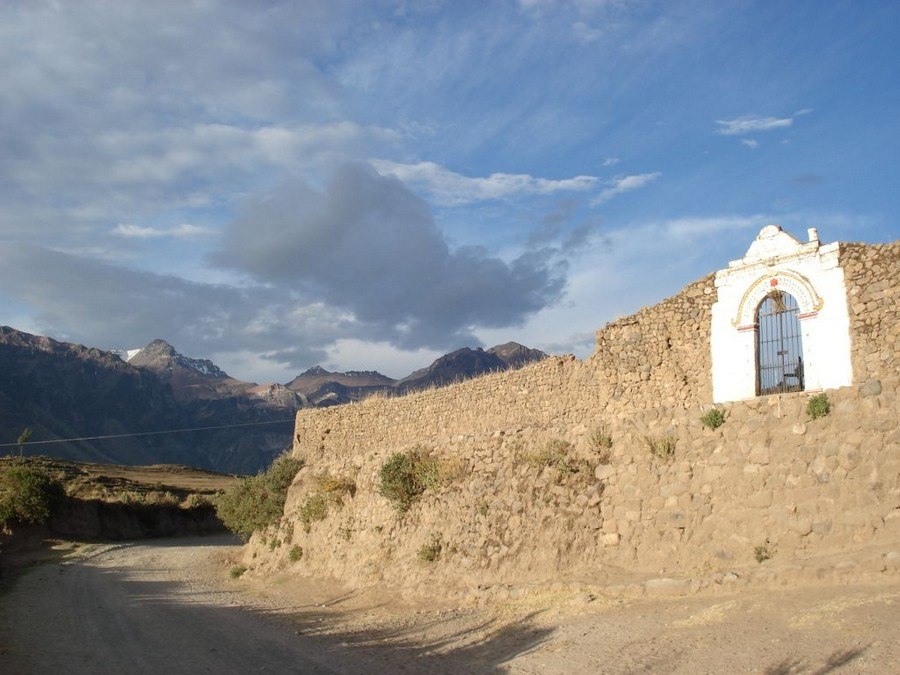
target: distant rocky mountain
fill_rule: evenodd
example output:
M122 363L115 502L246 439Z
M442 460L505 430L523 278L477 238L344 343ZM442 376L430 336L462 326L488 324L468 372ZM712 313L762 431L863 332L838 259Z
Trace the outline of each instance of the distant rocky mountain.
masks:
M205 430L203 438L198 440L213 468L221 471L252 472L267 464L290 444L292 424L288 423L268 425L262 423L292 420L296 410L307 405L303 398L280 384L261 385L232 378L210 360L191 358L179 353L165 340L157 339L148 344L129 360L129 365L154 374L169 385L174 396L198 427L239 425L231 428Z
M362 371L330 372L319 366L315 366L300 374L285 385L290 390L303 397L310 407L324 407L359 400L379 391L391 390L396 386L396 381L376 371Z
M527 348L517 343L512 342L487 349L462 348L438 358L428 367L417 371L399 381L397 386L402 392L442 386L474 377L482 374L517 368L531 362L545 358L547 355L541 351Z
M291 443L294 413L302 407L325 407L355 401L383 391L401 393L453 383L488 372L511 369L545 357L544 353L512 342L485 350L464 348L441 357L429 366L398 381L375 371L331 372L316 365L284 385L275 383L261 385L232 378L211 361L184 356L165 340L154 340L142 349L116 353L36 336L7 327L0 327L0 443L14 443L25 426L33 429L32 441L108 436L122 437L26 446L27 454L44 454L65 459L133 465L163 463L183 464L230 473L252 473L263 467ZM156 432L185 429L199 430L173 434ZM16 452L16 448L6 448L0 455Z
M510 369L514 369L519 368L529 363L541 360L547 357L547 354L539 350L529 348L515 342L507 342L507 343L489 348L487 352L497 357Z
M28 334L8 327L0 327L0 443L13 443L26 426L32 429L32 441L139 433L191 427L191 421L167 384L151 373L137 369L108 352ZM28 454L46 454L61 458L130 464L174 463L211 467L199 448L187 438L175 436L142 436L105 440L78 441L27 447ZM15 448L5 448L5 454L15 453Z
M256 384L241 381L230 377L210 360L189 358L179 353L165 340L155 339L128 360L129 365L153 372L163 380L171 385L174 393L181 400L190 401L198 399L219 399L243 394Z
M302 401L279 384L266 389L230 378L210 361L185 358L163 341L154 341L127 363L113 353L36 336L3 326L0 330L0 443L13 443L25 427L33 428L32 441L146 433L150 435L27 446L27 454L44 454L60 458L131 465L177 463L232 473L252 473L263 467L290 444L293 416ZM258 423L266 424L171 434L156 434L161 431Z
M287 383L286 387L302 396L309 407L324 407L363 399L375 393L384 392L404 393L454 383L486 373L518 368L528 363L546 358L547 354L539 350L528 348L513 341L487 349L463 348L440 357L429 366L419 370L400 380L395 380L375 371L331 372L319 366L311 368Z

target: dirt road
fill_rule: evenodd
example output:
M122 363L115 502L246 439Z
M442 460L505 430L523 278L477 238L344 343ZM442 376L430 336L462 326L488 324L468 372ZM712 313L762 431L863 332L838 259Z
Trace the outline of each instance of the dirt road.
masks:
M4 652L0 657L0 671L7 673L165 673L334 672L307 653L290 627L238 607L234 593L218 590L201 582L201 576L192 566L225 542L199 539L186 546L184 539L146 544L104 545L92 553L65 564L44 564L24 575L2 599L0 630Z
M227 573L232 542L226 538L198 538L97 546L65 561L44 564L28 571L0 599L0 673L379 673L621 673L644 672L715 673L893 673L900 660L900 588L891 577L877 586L812 586L773 590L757 589L676 599L635 599L547 592L482 610L405 604L389 595L346 593L332 583L297 583L292 578L232 581Z

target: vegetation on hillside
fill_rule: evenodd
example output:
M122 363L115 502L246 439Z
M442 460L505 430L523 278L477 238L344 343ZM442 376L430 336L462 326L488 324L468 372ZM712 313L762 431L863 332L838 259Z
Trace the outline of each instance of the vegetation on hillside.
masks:
M217 515L228 529L246 538L253 533L277 522L283 513L287 491L297 473L303 467L303 461L291 457L288 453L284 453L273 461L267 470L251 477L243 478L218 496L215 503Z
M62 486L50 474L23 461L16 461L4 468L0 475L0 527L16 524L41 524L46 523L63 494Z

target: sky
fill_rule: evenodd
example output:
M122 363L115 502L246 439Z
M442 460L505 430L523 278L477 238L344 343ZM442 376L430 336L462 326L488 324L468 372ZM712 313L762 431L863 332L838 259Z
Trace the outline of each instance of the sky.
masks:
M296 2L0 0L0 324L104 349L133 349L161 337L187 356L211 359L234 377L258 382L283 381L318 363L332 370L376 370L399 378L453 349L515 341L553 353L591 354L594 331L743 256L759 229L776 222L802 240L816 226L823 241L887 242L898 238L900 154L900 3L863 0L798 2L606 0L404 0Z

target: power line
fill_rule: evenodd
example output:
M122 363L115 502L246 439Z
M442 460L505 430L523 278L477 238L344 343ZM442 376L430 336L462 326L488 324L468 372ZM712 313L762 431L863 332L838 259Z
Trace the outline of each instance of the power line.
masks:
M83 441L112 439L144 436L192 432L196 431L209 430L244 427L294 422L294 419L272 421L234 424L159 431L141 432L111 435L34 441L30 441L23 443L8 443L0 444L0 447L12 447Z

